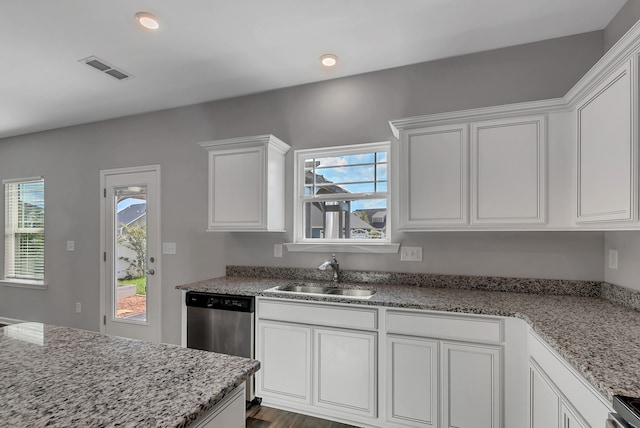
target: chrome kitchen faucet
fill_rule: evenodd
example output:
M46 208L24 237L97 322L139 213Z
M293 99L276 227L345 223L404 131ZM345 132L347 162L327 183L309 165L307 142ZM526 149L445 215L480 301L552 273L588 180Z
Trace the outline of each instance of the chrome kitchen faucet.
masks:
M332 255L332 260L328 260L321 264L318 268L319 269L323 271L327 269L327 267L331 267L333 271L332 281L336 284L340 282L340 275L339 264L335 256L335 254Z

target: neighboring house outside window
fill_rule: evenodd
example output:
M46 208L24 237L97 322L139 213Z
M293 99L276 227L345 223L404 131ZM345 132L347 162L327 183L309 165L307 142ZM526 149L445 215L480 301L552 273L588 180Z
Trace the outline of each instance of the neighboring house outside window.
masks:
M297 243L336 243L381 244L390 242L390 225L388 218L390 189L388 176L389 154L389 143L385 142L315 149L296 150L295 155L296 193L295 235Z
M4 280L8 282L22 283L26 285L45 286L45 215L44 178L38 177L3 181L5 197L5 242L4 265Z
M138 262L138 254L130 246L122 242L122 238L125 233L125 228L141 228L145 236L144 243L146 246L146 232L144 232L146 225L146 211L147 205L145 200L140 200L133 198L125 198L117 207L116 221L117 225L117 256L116 275L118 280L136 278L143 274L135 262Z

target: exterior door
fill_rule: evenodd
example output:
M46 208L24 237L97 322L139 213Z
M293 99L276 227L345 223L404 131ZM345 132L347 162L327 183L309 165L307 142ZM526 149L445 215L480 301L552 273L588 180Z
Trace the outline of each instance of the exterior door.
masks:
M161 292L160 269L160 205L159 201L160 181L160 165L150 166L101 171L102 198L101 221L102 274L101 305L101 331L108 334L153 342L161 342Z

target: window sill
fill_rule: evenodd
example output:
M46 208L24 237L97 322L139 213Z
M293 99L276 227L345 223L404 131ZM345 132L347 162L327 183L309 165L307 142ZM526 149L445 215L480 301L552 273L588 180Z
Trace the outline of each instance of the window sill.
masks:
M386 243L382 244L374 243L359 244L351 243L286 243L284 244L289 252L315 252L350 253L373 253L377 254L386 253L397 253L401 244L397 243Z
M2 278L0 280L0 284L5 286L22 288L41 289L47 289L47 285L48 285L46 281L36 281L26 280L10 279Z

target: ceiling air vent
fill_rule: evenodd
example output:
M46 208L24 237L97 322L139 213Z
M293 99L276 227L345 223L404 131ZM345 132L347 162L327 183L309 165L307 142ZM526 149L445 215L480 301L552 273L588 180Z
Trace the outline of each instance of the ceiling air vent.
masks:
M93 68L118 80L124 80L132 78L133 76L121 69L114 67L105 61L94 56L93 56L82 59L78 61L83 63Z

